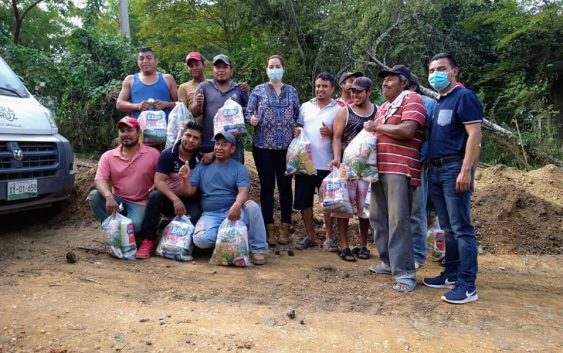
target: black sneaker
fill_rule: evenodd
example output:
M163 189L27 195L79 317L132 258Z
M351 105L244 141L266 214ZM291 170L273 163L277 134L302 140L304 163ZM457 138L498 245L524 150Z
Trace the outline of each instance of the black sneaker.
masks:
M442 272L439 276L431 278L424 278L422 282L424 285L433 288L453 288L456 282L456 278L449 278Z

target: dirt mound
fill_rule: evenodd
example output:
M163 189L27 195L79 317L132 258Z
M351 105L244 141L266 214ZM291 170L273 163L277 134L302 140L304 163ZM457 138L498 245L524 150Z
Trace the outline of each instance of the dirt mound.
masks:
M487 251L498 254L562 254L561 245L563 235L563 170L553 165L548 165L542 168L527 172L500 165L491 168L479 169L476 174L476 186L474 195L472 212L480 244Z
M563 234L563 169L550 165L528 172L518 170L500 165L488 168L479 168L476 174L476 185L473 200L472 214L480 245L485 251L497 254L562 254L561 245ZM97 221L85 201L89 191L94 187L94 181L96 162L88 160L77 160L76 187L64 211L55 218L51 225L58 226L74 224L77 228ZM260 185L252 156L248 151L245 156L245 163L249 171L251 182L250 198L258 202ZM294 238L299 238L302 234L303 224L300 216L296 211L293 218ZM354 238L357 234L353 221L350 237ZM320 209L315 209L315 217L321 219ZM318 229L319 237L323 234L322 230ZM276 196L276 208L280 207ZM276 220L280 216L277 211Z

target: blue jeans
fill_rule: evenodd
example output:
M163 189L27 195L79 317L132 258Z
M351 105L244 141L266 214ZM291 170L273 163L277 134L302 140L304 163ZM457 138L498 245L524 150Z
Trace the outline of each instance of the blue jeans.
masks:
M427 234L427 208L428 186L427 171L424 167L421 171L421 185L413 191L413 201L410 222L411 229L413 240L413 245L415 262L419 264L423 264L426 262L427 240L426 242Z
M118 205L122 204L124 209L121 213L133 221L134 231L137 234L142 230L142 223L145 211L145 206L127 201L116 195L113 195ZM95 189L89 193L88 200L89 205L101 223L111 215L106 212L106 199Z
M248 200L245 204L241 211L241 220L245 223L248 228L248 239L251 253L265 253L268 248L266 240L266 230L260 208L256 202ZM218 229L221 224L227 217L228 209L208 212L203 212L199 220L196 224L193 239L194 244L201 249L211 248L215 246L217 237Z
M462 161L455 161L442 166L429 165L428 175L430 196L437 212L441 227L445 231L446 255L445 259L446 265L444 273L450 279L456 279L456 285L464 285L471 288L475 287L476 276L478 271L477 254L477 242L474 229L471 223L470 208L470 200L473 189L474 168L471 172L471 179L470 190L466 192L457 192L455 189L457 177L461 169Z

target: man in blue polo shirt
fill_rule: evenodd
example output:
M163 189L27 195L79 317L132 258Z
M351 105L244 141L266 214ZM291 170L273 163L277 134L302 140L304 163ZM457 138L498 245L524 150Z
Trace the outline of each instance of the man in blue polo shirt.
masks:
M453 55L442 53L434 56L429 65L429 84L440 93L431 121L428 153L429 167L428 174L430 195L435 207L442 227L446 234L446 268L438 277L422 279L424 285L435 288L452 288L441 297L444 301L455 304L462 304L478 300L477 290L475 282L478 269L477 260L477 242L474 229L471 223L470 202L474 179L474 170L479 154L482 135L481 126L484 116L483 108L474 92L458 86L456 80L459 69Z
M217 112L229 98L235 101L245 108L248 101L248 94L242 90L240 86L232 81L233 69L232 63L229 57L223 54L219 54L213 58L213 79L204 81L198 85L195 92L193 102L189 109L193 116L198 116L203 114L203 142L201 148L203 154L202 163L207 164L213 160L213 151L214 143L211 141L214 135L214 117ZM244 165L244 149L241 139L237 138L236 145L236 150L231 158Z
M187 161L192 169L200 162L199 148L202 141L202 127L194 122L188 122L185 127L180 139L175 145L164 150L159 157L154 178L155 189L149 194L148 201L145 211L140 236L143 240L136 254L137 259L148 259L156 246L155 241L161 213L168 215L181 215L188 214L192 223L196 224L201 214L201 209L199 197L187 197L180 191L181 178L178 173L180 169Z

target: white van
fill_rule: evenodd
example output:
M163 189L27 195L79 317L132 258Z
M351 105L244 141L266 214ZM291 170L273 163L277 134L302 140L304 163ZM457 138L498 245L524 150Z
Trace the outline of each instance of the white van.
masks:
M0 215L13 212L49 206L69 197L74 185L75 174L73 167L74 157L71 146L68 140L59 134L52 112L39 103L28 91L21 81L4 60L0 56Z

